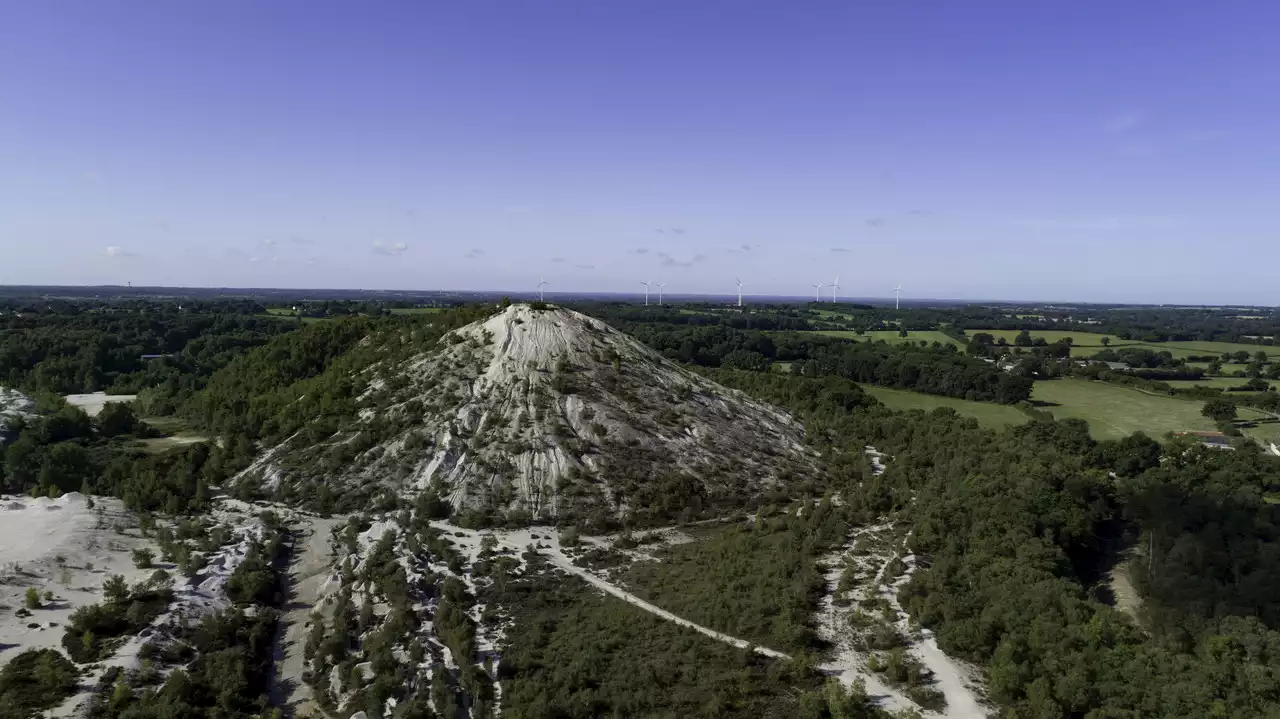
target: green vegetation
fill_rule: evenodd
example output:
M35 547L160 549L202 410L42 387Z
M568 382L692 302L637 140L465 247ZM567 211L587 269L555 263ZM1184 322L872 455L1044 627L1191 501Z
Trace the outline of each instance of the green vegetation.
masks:
M117 574L106 581L103 588L104 603L79 607L72 615L62 640L63 647L74 660L81 663L99 661L110 656L126 636L136 634L145 628L165 610L172 598L170 583L163 579L141 583L130 589Z
M551 575L535 555L529 570L521 578L504 582L501 594L490 597L514 615L499 671L503 692L503 715L519 719L584 719L602 716L653 717L794 717L798 719L874 719L884 715L872 707L865 694L850 697L824 687L820 676L802 662L775 661L728 646L608 596L601 596L580 582Z
M917 344L924 343L931 346L935 342L945 345L963 346L962 342L951 336L940 331L926 330L909 330L904 338L899 330L870 330L866 331L838 330L815 330L813 334L857 341L883 341L890 344Z
M1099 439L1116 439L1141 431L1156 436L1172 431L1215 430L1217 424L1201 415L1202 402L1154 395L1139 390L1107 383L1077 379L1060 379L1036 382L1032 399L1058 419L1077 418L1088 422L1092 434Z
M695 542L663 549L657 553L659 561L638 563L627 573L624 583L637 594L674 613L695 622L785 652L800 652L817 646L808 622L825 585L815 563L818 556L843 541L846 522L828 503L821 503L800 518L785 514L760 519L756 525L735 526L715 531Z
M1263 499L1280 491L1280 465L1255 451L1220 452L1180 439L1166 447L1138 433L1115 441L1094 442L1084 422L1037 420L996 433L949 413L886 415L875 409L857 413L817 412L809 414L811 429L821 429L823 453L835 463L871 444L894 457L884 475L853 478L844 487L845 511L879 517L895 511L910 534L909 547L920 567L902 591L904 607L935 634L944 651L984 666L989 697L1011 717L1271 716L1280 705L1280 651L1280 605L1273 591L1280 543L1272 530L1280 521L1280 506ZM1103 575L1115 548L1129 544L1146 549L1135 581L1144 600L1144 630L1089 591ZM1198 403L1180 402L1198 411Z
M0 671L0 719L27 719L55 706L75 692L79 675L77 668L60 653L51 649L27 650L9 659Z
M961 415L977 419L982 426L995 429L1023 423L1028 419L1027 415L1011 406L942 397L904 390L899 390L864 384L861 389L891 409L902 411L920 410L928 412L941 407L953 410Z

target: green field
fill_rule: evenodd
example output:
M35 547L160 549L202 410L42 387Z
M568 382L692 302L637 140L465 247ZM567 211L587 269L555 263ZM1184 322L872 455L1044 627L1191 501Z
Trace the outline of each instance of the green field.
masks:
M1103 348L1102 339L1109 339L1112 347L1135 344L1111 335L1096 333L1047 330L1027 330L1032 338L1042 337L1049 343L1054 343L1070 336L1074 347ZM990 334L997 339L1003 337L1009 345L1013 345L1021 330L1004 330L966 329L965 333L970 338L979 333L985 333Z
M1094 437L1100 439L1116 439L1140 430L1156 438L1169 431L1216 430L1215 423L1201 415L1203 402L1148 394L1132 388L1078 379L1036 381L1032 400L1046 404L1041 408L1052 413L1057 419L1078 418L1087 421ZM1241 420L1267 417L1262 412L1242 407L1240 411Z
M1242 385L1250 380L1246 377L1205 377L1198 380L1163 380L1168 384L1177 388L1188 388L1196 386L1216 388L1226 391L1231 387ZM1242 394L1246 395L1251 393L1245 392L1231 394ZM1274 387L1275 381L1269 381Z
M268 310L268 312L254 316L274 319L294 321L299 319L304 323L311 323L327 321L329 318L315 317L308 317L306 316L300 317L291 311L287 310L276 311Z
M960 342L940 331L909 331L907 338L899 337L899 330L878 330L866 331L861 336L850 330L816 330L811 333L857 341L871 341L882 340L890 344L915 343L922 341L930 343L936 341L943 344L951 344L961 346Z
M1098 333L1051 330L1027 330L1033 338L1041 337L1050 344L1067 337L1071 337L1073 347L1079 348L1071 353L1075 357L1087 357L1103 349L1102 338L1110 339L1109 349L1140 348L1155 351L1169 351L1174 358L1202 355L1220 355L1227 352L1247 351L1251 354L1260 350L1272 354L1280 355L1280 348L1238 343L1189 341L1181 342L1146 342L1125 340L1113 335ZM965 329L969 338L978 333L987 333L998 339L1003 337L1010 346L1022 330Z
M961 415L977 419L980 424L988 428L997 429L1027 421L1029 417L1012 406L950 398L902 390L879 387L867 384L859 384L861 388L891 409L904 411L917 409L929 411L939 407L951 408Z
M390 310L391 314L398 315L415 315L436 313L444 311L448 308L438 307L423 307L419 308L395 308Z

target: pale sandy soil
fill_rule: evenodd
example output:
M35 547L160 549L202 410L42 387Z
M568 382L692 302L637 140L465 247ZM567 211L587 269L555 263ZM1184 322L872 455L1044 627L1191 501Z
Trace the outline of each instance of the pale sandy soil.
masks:
M130 402L136 399L136 395L107 395L104 391L86 394L72 394L64 397L65 401L69 404L80 408L91 417L98 415L107 403L122 402Z
M329 541L331 529L343 522L346 518L299 517L295 532L295 551L288 574L289 584L283 620L284 635L280 652L277 659L274 703L284 709L286 716L309 716L319 711L313 700L312 688L302 680L305 663L303 654L306 640L311 628L311 612L318 601L334 561Z

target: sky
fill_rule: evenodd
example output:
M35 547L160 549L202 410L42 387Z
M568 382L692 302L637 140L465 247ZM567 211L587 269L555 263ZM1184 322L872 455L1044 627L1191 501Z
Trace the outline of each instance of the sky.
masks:
M106 284L435 290L532 290L542 276L552 291L643 291L640 281L664 282L668 293L731 293L739 276L748 294L801 295L839 275L841 296L884 297L900 282L904 297L1280 305L1280 121L1280 4L1238 1L1029 3L1024 0L953 2L716 2L700 0L405 1L253 0L0 0L0 284Z

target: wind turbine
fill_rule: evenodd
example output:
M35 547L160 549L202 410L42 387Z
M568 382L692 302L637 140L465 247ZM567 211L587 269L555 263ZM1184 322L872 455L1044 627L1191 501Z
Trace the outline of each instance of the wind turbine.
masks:
M900 294L902 290L900 283L894 288L893 292L895 293L895 310L898 310L900 307Z
M649 306L649 299L650 281L641 281L641 284L645 286L645 306Z
M539 295L539 300L540 302L544 301L544 287L548 284L540 275L540 282L538 283Z
M743 284L739 278L735 277L738 292L737 295L737 306L740 307L742 306L742 290Z
M815 302L820 302L820 290L827 285L820 283L811 285L815 288Z
M839 275L837 275L834 282L829 286L833 289L832 300L833 303L837 302L837 292L840 288L839 281Z
M656 285L659 291L659 305L661 306L663 303L663 288L665 287L665 283L657 283Z

